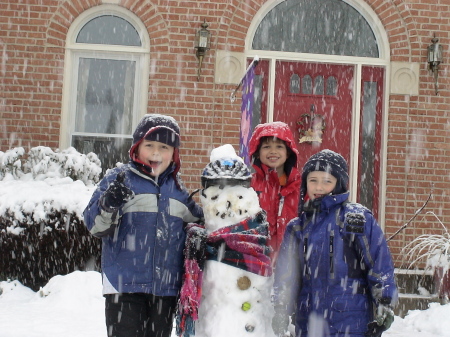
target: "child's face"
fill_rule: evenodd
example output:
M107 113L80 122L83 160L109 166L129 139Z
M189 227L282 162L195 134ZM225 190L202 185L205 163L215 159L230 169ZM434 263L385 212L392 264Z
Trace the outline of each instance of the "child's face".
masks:
M174 147L168 145L164 143L153 141L146 140L144 139L139 145L137 152L137 158L144 163L152 168L151 176L158 176L166 170L169 166L171 164L174 152Z
M275 138L269 138L264 140L260 147L259 154L259 158L262 164L274 169L284 172L284 165L287 159L288 152L285 144L282 140Z
M334 189L338 180L332 175L326 172L320 171L312 171L307 176L307 193L308 197L312 200L322 197L331 193Z

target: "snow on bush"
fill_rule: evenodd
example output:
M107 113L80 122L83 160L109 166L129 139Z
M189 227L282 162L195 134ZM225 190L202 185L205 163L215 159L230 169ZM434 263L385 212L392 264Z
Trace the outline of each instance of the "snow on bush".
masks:
M0 180L3 180L9 173L15 179L23 179L24 176L31 175L34 180L44 180L48 178L61 178L68 177L74 180L80 180L86 185L98 183L101 172L101 164L96 154L92 153L85 155L78 152L72 147L62 151L58 150L54 151L47 147L39 146L31 149L27 155L27 159L24 159L25 150L21 147L3 152L0 151Z
M90 236L83 223L82 213L94 190L102 172L99 159L93 152L87 155L79 153L72 147L62 151L40 146L33 148L27 153L20 147L0 153L0 254L3 258L0 262L0 278L16 278L33 289L43 285L53 276L59 274L66 274L77 269L85 269L92 259L97 266L100 253L100 241Z

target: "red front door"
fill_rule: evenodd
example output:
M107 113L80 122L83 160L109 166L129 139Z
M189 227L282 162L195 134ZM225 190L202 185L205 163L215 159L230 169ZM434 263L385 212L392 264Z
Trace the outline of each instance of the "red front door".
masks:
M354 66L345 65L312 63L285 61L276 61L276 72L273 121L282 121L288 124L299 142L298 149L300 154L299 163L300 170L311 155L323 149L329 149L339 153L350 163L350 153L353 92ZM318 125L314 122L323 122L324 127L321 133L313 135L309 133Z

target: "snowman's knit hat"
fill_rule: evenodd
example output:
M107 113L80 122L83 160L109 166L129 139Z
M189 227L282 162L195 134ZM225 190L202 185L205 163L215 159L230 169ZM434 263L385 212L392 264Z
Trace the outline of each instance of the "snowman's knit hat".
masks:
M211 186L239 186L250 187L251 174L246 164L238 158L220 158L209 163L204 169L201 177L202 187L205 189Z

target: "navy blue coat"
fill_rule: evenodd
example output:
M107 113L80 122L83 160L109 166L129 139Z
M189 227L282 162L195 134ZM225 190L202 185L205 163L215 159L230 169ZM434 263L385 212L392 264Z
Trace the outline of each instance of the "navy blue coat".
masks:
M308 336L308 329L311 336L342 336L350 337L363 336L367 329L367 324L373 320L373 305L382 302L395 304L397 297L397 290L394 277L394 267L388 246L381 228L369 210L359 204L347 203L348 193L325 196L320 205L321 212L306 212L289 223L283 241L275 273L275 304L285 309L287 314L295 313L296 336Z
M183 252L186 234L184 228L185 223L197 221L204 216L201 208L190 198L187 191L182 188L172 173L174 168L166 170L159 178L157 184L153 179L137 170L136 166L131 163L109 171L99 184L84 212L85 223L92 234L102 238L102 265L104 294L119 293L148 293L160 296L176 296L181 288L183 271ZM126 171L125 183L135 194L134 198L128 201L119 211L115 218L113 214L103 211L99 206L99 199L111 182L115 180L119 171Z

